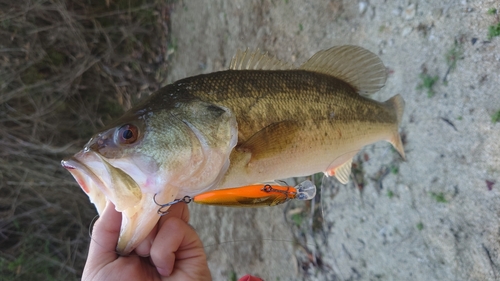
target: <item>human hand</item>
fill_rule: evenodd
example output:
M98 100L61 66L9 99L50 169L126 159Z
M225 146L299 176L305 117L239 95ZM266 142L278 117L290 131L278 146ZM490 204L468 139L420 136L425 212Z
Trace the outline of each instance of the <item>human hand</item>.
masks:
M121 222L121 213L117 212L113 204L108 203L103 213L96 223L94 227L86 264L83 272L82 281L111 280L211 280L205 253L201 241L193 228L188 225L189 211L186 204L176 204L169 208L169 213L162 217L159 222L144 241L128 256L118 256L115 250L118 240Z

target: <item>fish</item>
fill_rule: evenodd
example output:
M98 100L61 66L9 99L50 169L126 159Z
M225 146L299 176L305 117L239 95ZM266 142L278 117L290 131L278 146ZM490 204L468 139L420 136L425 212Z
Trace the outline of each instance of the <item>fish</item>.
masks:
M199 75L179 80L162 88L140 102L91 138L81 151L62 161L62 166L69 171L100 213L110 201L122 215L121 231L116 249L119 254L127 255L149 234L159 219L157 202L166 203L188 196L194 196L211 190L238 187L323 172L328 176L335 176L343 185L349 181L352 159L362 147L380 141L389 141L404 159L404 150L398 130L404 112L404 101L399 93L383 103L367 97L383 88L387 78L386 68L378 56L362 47L345 45L319 51L298 68L259 51L238 51L231 62L228 70Z

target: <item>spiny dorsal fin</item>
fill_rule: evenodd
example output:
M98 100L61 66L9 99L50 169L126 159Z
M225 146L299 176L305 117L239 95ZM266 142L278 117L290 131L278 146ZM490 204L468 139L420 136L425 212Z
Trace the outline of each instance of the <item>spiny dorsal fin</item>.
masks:
M232 70L288 70L294 68L292 64L283 62L274 57L267 55L267 53L262 53L258 50L254 51L247 50L243 51L239 50L238 49L236 54L231 61L229 69Z
M387 76L385 67L379 57L373 53L363 48L356 46L337 46L329 49L318 52L298 69L301 69L318 72L334 76L348 83L356 89L358 93L366 95L371 94L379 90L384 86Z

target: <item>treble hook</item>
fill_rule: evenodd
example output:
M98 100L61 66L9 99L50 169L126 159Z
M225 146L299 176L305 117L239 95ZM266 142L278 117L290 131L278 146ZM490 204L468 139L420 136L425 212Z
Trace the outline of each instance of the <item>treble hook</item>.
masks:
M280 193L285 194L285 202L288 201L290 193L289 191L290 187L288 185L286 191L273 188L270 184L265 184L263 188L260 190L268 193L271 192L276 192ZM292 193L295 197L296 192L292 192Z
M175 199L175 200L168 203L162 204L158 203L156 200L156 194L157 196L156 192L153 197L153 199L154 203L160 207L157 211L157 213L161 216L168 214L168 210L163 210L164 208L169 207L180 202L189 203L192 201L192 197L188 196L185 196L181 199Z

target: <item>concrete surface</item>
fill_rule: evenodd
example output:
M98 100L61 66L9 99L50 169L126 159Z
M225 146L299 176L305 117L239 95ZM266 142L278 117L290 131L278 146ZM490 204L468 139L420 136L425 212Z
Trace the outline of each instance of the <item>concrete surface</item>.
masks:
M258 48L298 65L318 51L335 45L350 44L362 46L380 55L390 74L386 86L371 97L382 102L399 92L407 100L401 131L405 136L406 163L402 161L387 143L378 143L365 149L357 158L357 167L363 167L356 183L365 185L361 192L353 181L344 187L333 179L324 180L322 195L318 202L324 214L319 228L312 228L313 218L307 204L261 209L233 209L198 206L191 206L192 222L204 241L214 280L232 280L233 273L238 277L250 273L270 280L500 280L500 123L493 124L490 116L500 109L500 36L489 40L487 34L488 26L498 23L498 18L486 12L491 8L500 8L499 1L389 1L377 0L363 1L227 0L201 1L177 1L171 16L175 50L169 82L189 76L225 69L238 48ZM433 87L435 95L429 98L425 89L417 89L423 72L440 78ZM300 226L284 219L300 213L304 218ZM442 81L454 60L456 65ZM454 50L454 55L449 62L445 58Z

